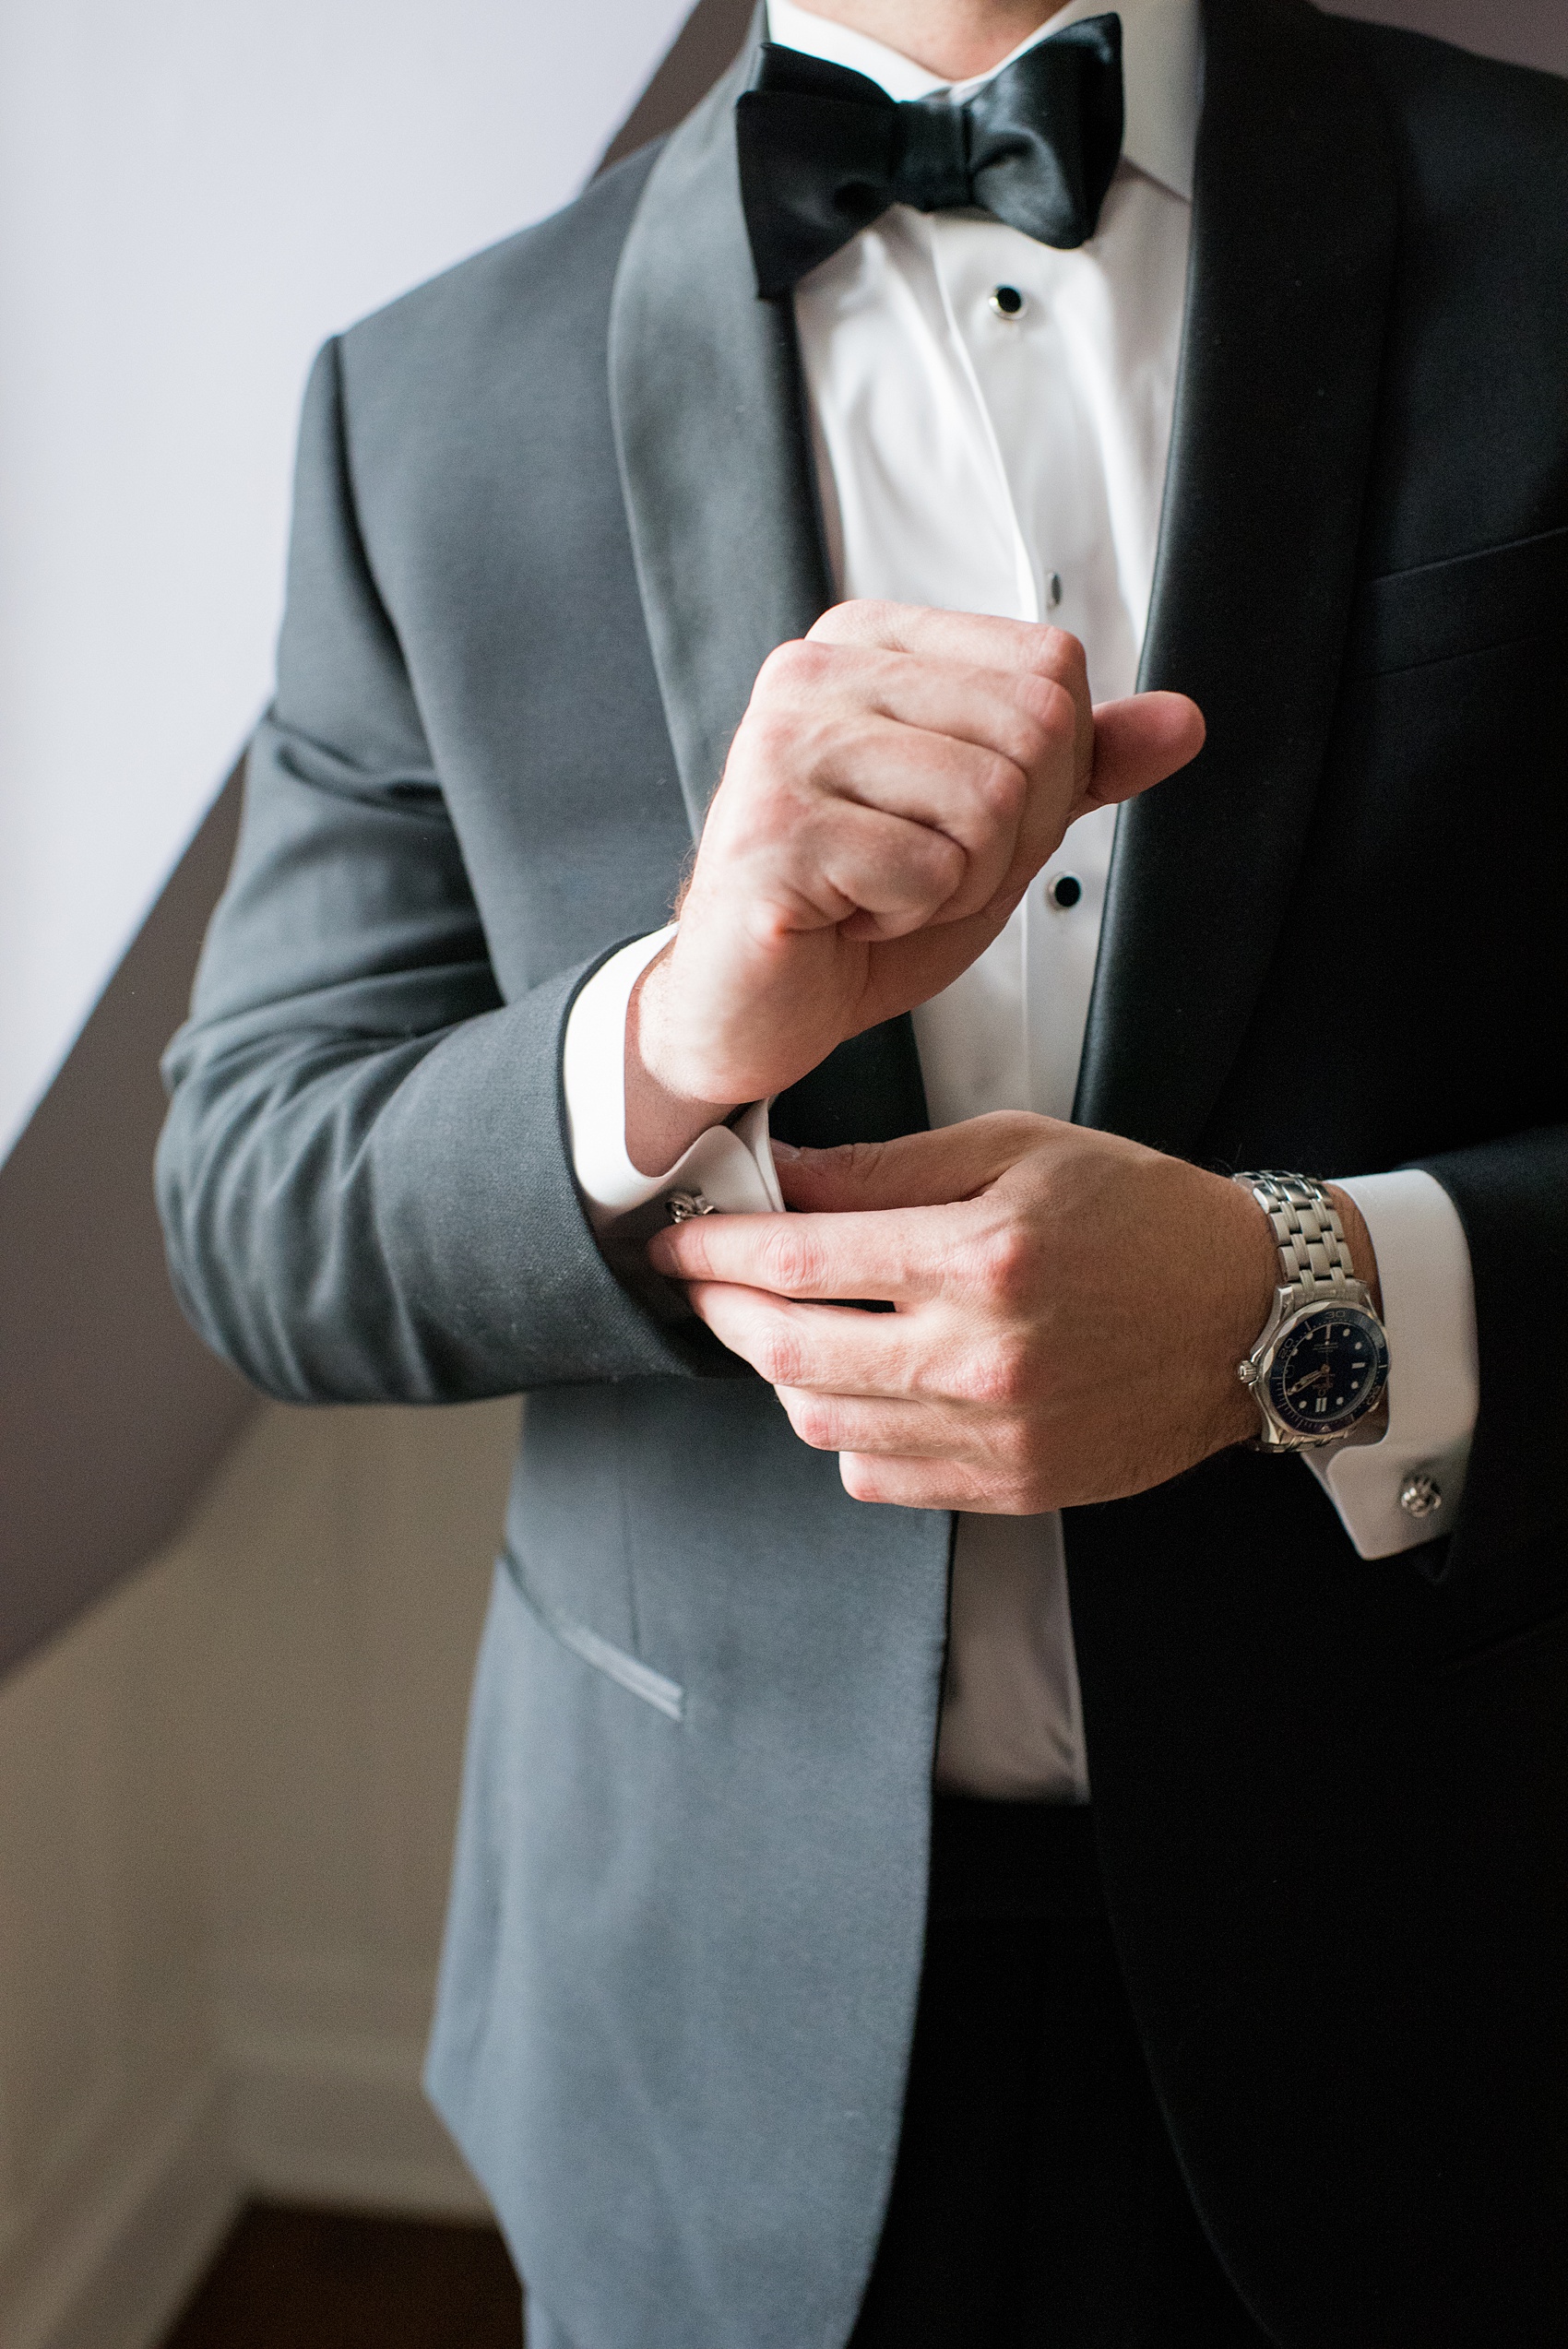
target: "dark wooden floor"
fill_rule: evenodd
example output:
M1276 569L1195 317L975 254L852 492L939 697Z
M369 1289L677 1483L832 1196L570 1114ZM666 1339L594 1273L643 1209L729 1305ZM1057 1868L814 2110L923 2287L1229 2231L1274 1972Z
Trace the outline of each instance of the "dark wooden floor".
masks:
M412 2222L257 2203L245 2208L163 2349L521 2349L520 2288L500 2237L491 2227Z

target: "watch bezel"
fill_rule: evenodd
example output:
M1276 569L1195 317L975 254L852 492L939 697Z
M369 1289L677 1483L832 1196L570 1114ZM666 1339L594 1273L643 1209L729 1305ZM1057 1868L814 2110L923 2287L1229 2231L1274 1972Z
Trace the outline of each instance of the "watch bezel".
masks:
M1325 1444L1348 1436L1381 1405L1386 1389L1389 1365L1388 1336L1368 1297L1348 1294L1298 1302L1286 1312L1253 1358L1256 1369L1252 1389L1266 1418L1287 1442ZM1353 1406L1330 1422L1298 1412L1274 1388L1274 1374L1283 1349L1305 1327L1324 1318L1356 1321L1364 1324L1375 1350L1373 1377Z

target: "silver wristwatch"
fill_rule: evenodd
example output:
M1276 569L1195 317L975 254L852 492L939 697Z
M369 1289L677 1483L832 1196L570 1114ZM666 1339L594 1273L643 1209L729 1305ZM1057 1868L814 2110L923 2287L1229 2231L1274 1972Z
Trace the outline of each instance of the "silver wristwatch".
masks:
M1282 1276L1267 1323L1238 1373L1258 1404L1263 1425L1256 1446L1267 1451L1289 1451L1325 1444L1344 1437L1375 1410L1383 1398L1388 1373L1388 1339L1365 1285L1357 1279L1338 1215L1321 1184L1299 1174L1266 1171L1235 1175L1269 1217L1278 1248Z

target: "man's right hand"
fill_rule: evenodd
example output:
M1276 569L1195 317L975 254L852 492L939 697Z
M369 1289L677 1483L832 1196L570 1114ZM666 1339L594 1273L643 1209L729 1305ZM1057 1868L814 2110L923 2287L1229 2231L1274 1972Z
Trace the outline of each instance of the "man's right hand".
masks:
M1155 693L1090 709L1082 646L1063 630L1006 620L861 600L826 612L805 640L781 646L764 664L710 809L673 939L644 976L631 1002L626 1036L626 1144L634 1163L651 1175L674 1163L696 1135L743 1102L784 1090L849 1037L927 1001L954 980L995 938L1073 821L1091 809L1131 798L1189 762L1203 742L1203 718L1184 695Z

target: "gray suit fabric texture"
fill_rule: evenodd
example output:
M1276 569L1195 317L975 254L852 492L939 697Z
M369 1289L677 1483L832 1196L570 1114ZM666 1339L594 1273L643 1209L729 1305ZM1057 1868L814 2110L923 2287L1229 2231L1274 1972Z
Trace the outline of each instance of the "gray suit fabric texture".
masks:
M943 1513L866 1509L663 1285L598 1248L572 1179L559 1056L575 992L615 945L663 923L760 660L828 601L790 307L755 301L735 177L730 78L668 144L610 172L565 212L423 287L327 347L307 392L277 697L251 748L243 838L179 1038L158 1181L175 1279L196 1326L266 1391L299 1401L529 1398L475 1693L429 2082L540 2300L579 2349L838 2349L851 2331L890 2186L919 1973L952 1521ZM1534 1038L1568 1007L1553 902L1562 822L1561 731L1544 697L1568 611L1568 365L1543 310L1568 261L1568 122L1561 85L1277 0L1207 0L1193 282L1145 680L1194 692L1210 736L1193 769L1123 814L1078 1100L1081 1119L1218 1164L1431 1168L1465 1217L1480 1300L1483 1414L1466 1509L1448 1541L1369 1570L1301 1470L1239 1454L1138 1501L1072 1513L1067 1539L1104 1877L1133 2002L1194 2200L1247 2304L1283 2344L1518 2340L1568 2302L1552 2094L1568 2080L1559 2013L1568 1773L1562 1478L1518 1430L1562 1406L1564 1079ZM835 1056L780 1112L797 1140L905 1130L923 1118L906 1022ZM1309 1049L1325 928L1375 949L1379 980ZM1480 368L1503 305L1513 366ZM1298 1050L1280 1055L1277 1006L1296 1002ZM1455 1721L1482 1777L1455 1775Z

